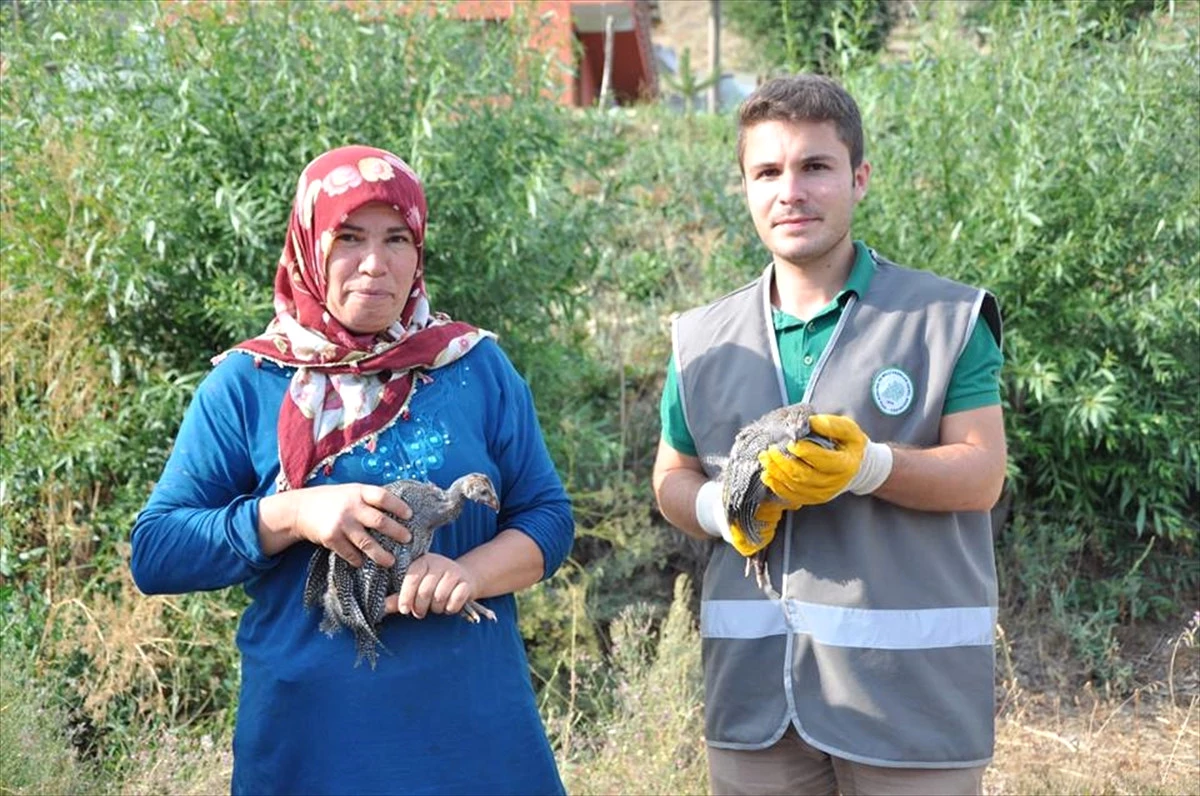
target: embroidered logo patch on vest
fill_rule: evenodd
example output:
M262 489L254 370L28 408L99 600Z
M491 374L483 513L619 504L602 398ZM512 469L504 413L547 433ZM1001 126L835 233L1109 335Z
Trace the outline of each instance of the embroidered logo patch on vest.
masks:
M878 372L873 379L871 387L872 397L877 407L885 414L892 416L900 415L909 409L914 399L914 387L912 379L902 369L895 367L889 367Z

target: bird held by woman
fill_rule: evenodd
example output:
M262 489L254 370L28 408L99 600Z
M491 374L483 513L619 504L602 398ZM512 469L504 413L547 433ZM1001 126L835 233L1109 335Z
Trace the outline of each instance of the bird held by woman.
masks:
M471 473L458 478L445 490L432 483L401 478L383 487L407 503L413 514L405 523L412 535L411 543L402 543L369 529L371 537L395 557L392 567L381 567L366 557L361 567L354 567L331 550L319 547L310 558L304 589L304 605L308 610L320 603L324 611L319 630L332 637L345 626L354 633L356 645L356 667L366 658L374 670L378 656L376 646L383 647L377 630L385 617L385 597L398 592L411 563L428 552L437 529L457 519L468 499L499 511L499 501L490 479L482 473ZM496 622L496 615L484 605L471 599L459 615L476 624L484 617Z

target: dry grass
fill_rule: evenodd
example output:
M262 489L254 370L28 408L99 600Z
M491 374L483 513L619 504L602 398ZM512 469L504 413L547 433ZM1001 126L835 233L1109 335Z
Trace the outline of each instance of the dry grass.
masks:
M1198 620L1194 620L1174 635L1146 627L1141 648L1129 643L1123 651L1133 665L1140 685L1128 697L1114 698L1089 685L1056 689L1069 675L1046 677L1046 671L1061 666L1074 673L1075 664L1064 657L1043 659L1027 673L1015 663L1011 648L1055 650L1037 641L1038 624L1025 624L1015 646L1000 630L997 735L996 759L985 775L985 793L998 795L1051 794L1200 794L1200 650L1196 646ZM707 779L703 750L701 694L694 686L699 680L698 639L691 614L683 610L678 591L672 617L653 651L628 654L619 668L617 708L586 738L576 738L575 751L560 762L569 792L585 794L706 793ZM618 639L648 638L632 614L618 633ZM1039 689L1027 689L1025 684L1037 682Z
M135 755L131 774L122 781L118 792L126 796L169 794L173 796L200 796L229 793L232 769L231 739L216 741L206 734L198 739L170 732L152 739L152 743Z
M1100 698L1089 689L1071 700L1041 695L1023 695L998 719L996 760L985 776L985 792L991 794L1193 794L1200 792L1200 714L1197 709L1200 699L1194 697L1182 708L1157 697L1149 687L1118 703Z
M78 757L71 738L72 723L66 710L55 703L46 684L12 677L8 670L0 682L0 796L33 796L41 794L164 794L192 795L228 793L232 766L228 738L215 743L209 736L194 738L171 732L145 737L143 749L117 767L125 774L107 775Z
M1001 630L998 648L1001 676L996 757L985 777L986 794L1200 794L1200 649L1196 646L1199 623L1196 616L1178 632L1148 627L1128 636L1123 654L1133 667L1137 686L1130 695L1118 698L1105 694L1086 683L1081 687L1061 687L1068 677L1056 673L1075 666L1065 655L1055 659L1032 622L1026 622L1023 633L1010 641ZM1020 655L1020 649L1040 651L1037 656Z
M168 708L166 690L158 673L169 670L173 659L178 658L178 642L164 625L163 613L172 603L165 597L144 597L138 593L126 571L120 573L120 591L115 594L93 593L90 598L72 597L52 603L44 629L38 671L39 676L65 669L72 656L83 652L91 662L86 675L78 679L76 687L86 713L96 721L104 722L113 699L128 693L137 693L138 714L145 716L164 713Z
M16 289L5 275L0 275L0 302L3 308L0 332L0 405L6 436L29 419L20 415L22 401L37 400L37 425L48 449L59 450L88 423L96 421L117 396L102 394L102 385L111 384L106 359L93 341L96 319L83 320L75 313L64 313L39 286L27 284ZM56 554L47 557L46 587L55 594L64 575L59 570L60 563L87 561L93 549L92 531L79 518L92 515L101 492L98 483L84 492L73 489L50 473L37 485L39 513L24 528L11 530L20 536L20 550L45 546ZM70 583L64 592L74 591Z
M27 683L14 681L7 669L4 677L0 678L0 796L22 796L29 794L95 793L98 789L96 777L79 762L67 736L64 712L48 709L28 687Z
M703 792L707 784L702 715L699 636L689 605L691 597L687 576L677 577L673 602L656 638L650 614L641 606L630 606L614 624L612 657L616 690L613 712L595 724L589 736L578 738L558 756L567 792L578 794L679 794Z
M22 233L6 247L4 268L0 270L0 425L10 445L19 446L19 431L37 428L39 449L45 454L44 474L33 484L4 483L0 491L0 504L10 511L15 502L35 506L17 521L3 524L2 542L12 550L45 551L43 587L51 599L78 592L79 580L90 573L74 571L91 560L97 540L86 519L93 516L104 495L101 483L71 484L62 461L81 456L83 436L113 413L125 396L115 385L109 356L97 335L105 320L100 309L67 305L70 297L59 282L90 267L94 249L102 234L116 235L110 213L86 193L83 176L94 168L95 150L82 134L65 131L49 121L43 133L48 136L40 153L10 152L11 163L0 177L0 195L13 195L12 174L22 174L37 185L45 202L65 208L58 214L41 213L37 207L18 207L13 201L0 201L0 227ZM34 502L13 492L23 488L38 495Z
M1200 649L1196 645L1197 625L1195 621L1176 634L1161 633L1141 651L1128 646L1124 651L1135 663L1140 686L1125 698L1113 698L1088 685L1060 690L1037 671L1029 675L1014 663L1013 647L1037 648L1032 627L1010 640L1001 630L996 758L984 777L985 793L1000 796L1023 794L1200 794ZM699 642L685 579L680 579L669 615L655 632L646 606L631 606L614 626L611 668L572 672L572 682L577 688L611 688L611 709L597 721L581 725L568 716L550 717L547 724L562 747L559 763L569 792L577 794L671 794L707 792L707 781L702 730ZM62 729L64 720L45 708L45 687L21 688L6 682L0 706L6 750L0 750L0 794L79 792L146 794L194 794L227 792L232 765L228 738L197 737L183 730L141 736L134 757L121 763L119 779L102 780L76 760ZM77 638L113 671L106 681L115 689L139 656L168 655L178 663L181 650L155 650L156 625L170 605L147 609L153 617L113 624L119 609L99 601L88 607L90 617ZM132 628L145 621L147 632L137 639ZM1049 682L1049 691L1030 686ZM564 745L563 729L571 735Z
M1126 698L1111 698L1087 685L1057 694L1025 689L1025 681L1042 681L1042 672L1026 676L1014 665L1009 642L1000 631L1000 674L996 758L985 776L985 793L998 795L1053 794L1200 794L1200 652L1195 645L1197 629L1195 621L1175 635L1159 633L1144 652L1130 648L1125 653L1137 662L1137 677L1144 683ZM588 738L576 738L576 751L560 762L569 792L584 794L703 793L708 788L702 737L701 694L687 684L699 682L698 638L689 613L684 621L677 593L674 630L665 631L652 654L636 653L621 667L617 687L620 697L617 708ZM620 630L623 638L637 638L639 625L635 621ZM1035 639L1021 637L1022 646L1038 648ZM1057 662L1045 659L1040 665L1052 668ZM1074 665L1060 658L1057 665Z

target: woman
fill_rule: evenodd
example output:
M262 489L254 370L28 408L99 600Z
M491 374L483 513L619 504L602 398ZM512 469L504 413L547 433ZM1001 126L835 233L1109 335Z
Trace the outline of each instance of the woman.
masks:
M144 593L176 593L242 584L251 600L236 636L242 659L242 683L234 742L233 793L543 793L563 790L534 702L512 593L554 573L572 546L573 524L569 501L547 453L527 387L489 333L430 312L423 276L426 205L420 182L403 160L377 148L350 146L326 152L301 173L275 282L275 317L265 332L218 357L185 415L170 460L132 531L132 572ZM353 634L320 634L320 611L306 612L301 601L307 563L318 544L358 566L365 556L386 567L393 559L366 529L406 542L408 506L379 485L404 477L431 481L444 488L468 471L489 475L501 501L499 513L469 502L458 520L436 532L431 552L411 565L400 594L389 596L380 638L385 648L376 668L356 667ZM492 608L499 621L472 624L455 615L472 598Z

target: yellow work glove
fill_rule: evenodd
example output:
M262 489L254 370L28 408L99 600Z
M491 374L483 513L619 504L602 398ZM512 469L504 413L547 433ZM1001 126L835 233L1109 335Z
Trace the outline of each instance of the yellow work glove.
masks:
M805 505L820 505L847 491L861 495L873 493L890 476L893 460L892 451L888 446L872 442L853 420L846 416L817 414L809 419L811 432L825 437L835 444L832 450L808 440L800 440L789 444L785 450L771 448L758 455L763 468L762 480L764 484L787 502Z
M755 511L754 516L756 521L766 524L759 532L760 540L758 544L753 543L736 523L730 523L731 538L730 542L741 555L748 557L767 547L773 539L785 509L784 504L771 500L764 500Z

